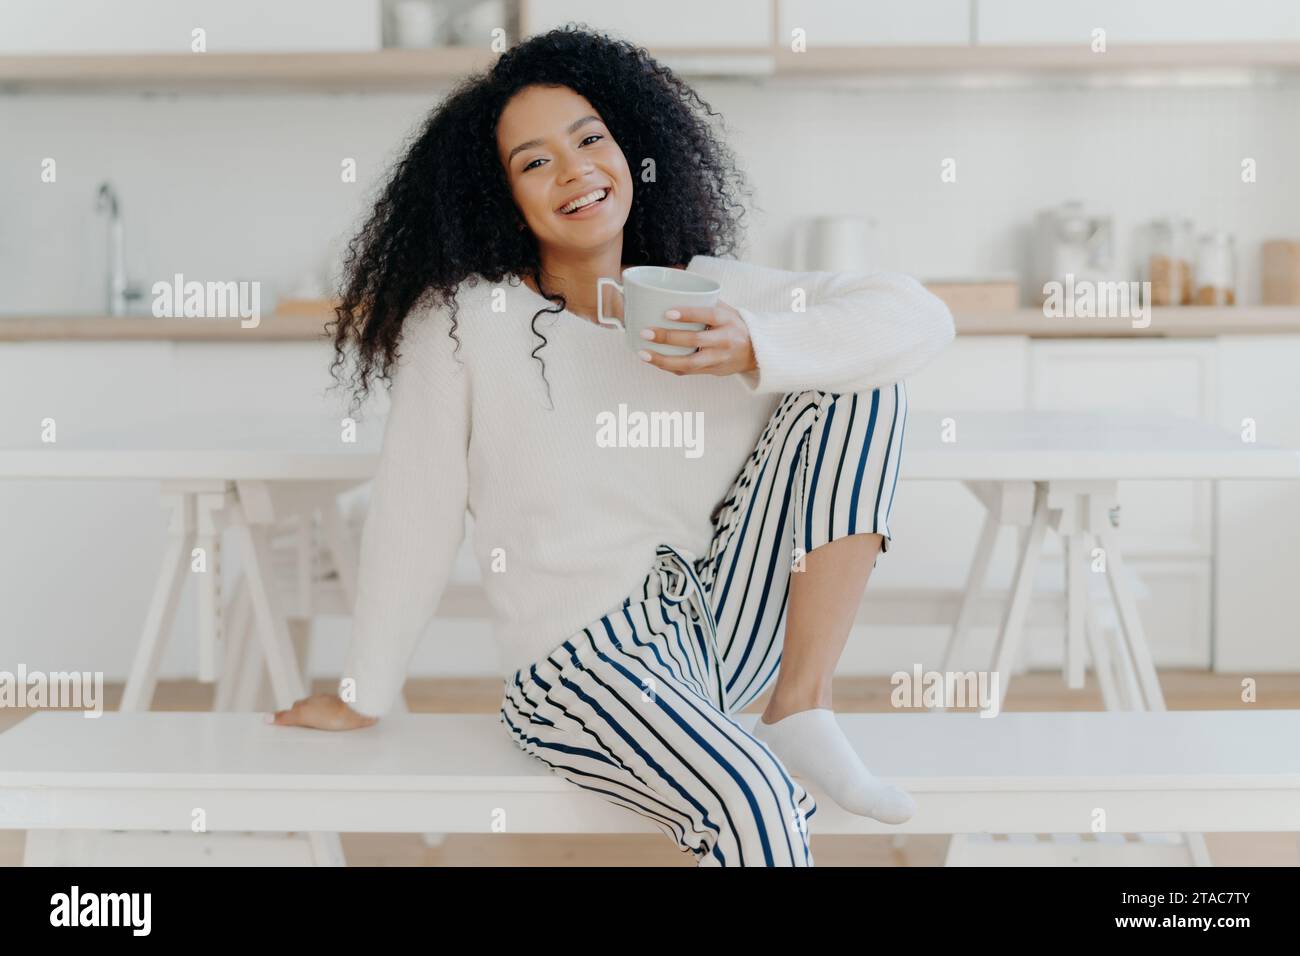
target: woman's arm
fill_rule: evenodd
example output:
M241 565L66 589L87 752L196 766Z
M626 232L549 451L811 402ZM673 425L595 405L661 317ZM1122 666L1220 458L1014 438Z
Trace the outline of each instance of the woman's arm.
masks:
M911 276L896 273L789 271L729 260L718 260L724 300L731 282L746 307L734 306L747 327L758 368L738 375L752 392L779 393L813 388L833 392L867 391L908 378L943 350L955 337L954 319L946 305Z
M441 310L410 315L404 327L400 359L392 376L391 399L379 461L362 535L352 633L339 694L356 712L376 717L388 713L400 692L414 648L436 610L464 536L468 489L467 457L470 425L468 369L451 356L455 343L450 337ZM347 681L355 681L355 699L351 695Z

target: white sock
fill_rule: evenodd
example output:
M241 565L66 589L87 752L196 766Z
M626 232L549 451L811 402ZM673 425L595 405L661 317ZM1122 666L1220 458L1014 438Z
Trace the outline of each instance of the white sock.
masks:
M791 772L814 782L845 810L889 823L903 823L915 813L915 801L907 792L874 776L861 761L829 708L814 708L789 715L773 724L765 723L760 715L754 726L753 735L764 741Z

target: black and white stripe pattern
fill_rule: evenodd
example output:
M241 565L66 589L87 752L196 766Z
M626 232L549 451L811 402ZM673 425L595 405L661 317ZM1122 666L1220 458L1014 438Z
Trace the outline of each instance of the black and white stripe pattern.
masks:
M906 391L901 383L866 393L797 392L785 394L713 517L714 534L707 555L697 557L669 543L662 544L642 589L539 661L506 679L500 717L518 744L568 780L649 818L704 866L812 866L806 823L816 812L815 799L759 740L730 718L766 690L779 667L791 567L799 555L846 534L877 533L889 541L888 519L898 476L906 417Z

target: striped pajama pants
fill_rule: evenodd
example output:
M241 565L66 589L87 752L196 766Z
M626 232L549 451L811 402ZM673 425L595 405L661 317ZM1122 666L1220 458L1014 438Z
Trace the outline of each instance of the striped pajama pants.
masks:
M499 717L519 746L570 782L650 819L703 866L812 866L807 820L815 814L816 801L769 750L731 717L767 689L780 665L790 574L803 555L835 539L857 533L880 533L888 550L888 518L896 486L906 418L906 388L900 383L864 393L793 392L785 394L711 519L714 531L708 553L699 557L669 542L658 545L656 559L638 591L554 649L548 656L506 677Z

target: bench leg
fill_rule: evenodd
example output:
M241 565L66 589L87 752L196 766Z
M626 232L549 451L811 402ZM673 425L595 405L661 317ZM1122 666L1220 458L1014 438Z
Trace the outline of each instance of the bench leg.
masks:
M346 858L342 848L340 835L334 832L312 831L308 835L314 866L347 866Z
M974 834L959 833L951 835L945 857L944 866L948 867L990 865L996 865L996 858L991 859L986 851L993 846L992 835L984 833Z
M1212 866L1212 861L1203 834L1199 833L1184 833L1184 837L1194 866L1207 867Z
M60 850L66 830L26 830L23 859L22 866L27 867L48 867L60 865Z

